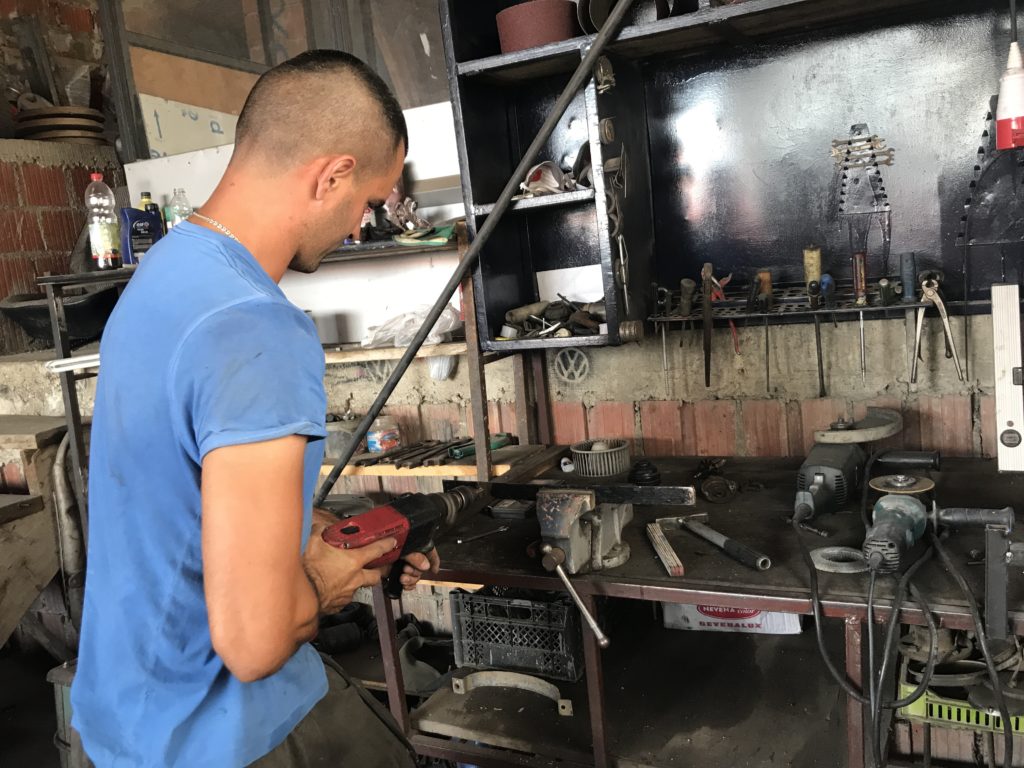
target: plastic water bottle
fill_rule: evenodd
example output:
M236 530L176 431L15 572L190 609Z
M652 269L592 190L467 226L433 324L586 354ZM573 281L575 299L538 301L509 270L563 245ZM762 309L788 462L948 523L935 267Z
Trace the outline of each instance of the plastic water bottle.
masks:
M105 184L101 173L93 173L85 194L85 201L91 253L95 268L102 270L115 269L122 267L122 259L120 251L120 234L116 202L112 190Z
M168 229L173 227L188 219L193 213L193 208L186 197L185 190L181 188L176 188L170 203L171 216L167 223Z

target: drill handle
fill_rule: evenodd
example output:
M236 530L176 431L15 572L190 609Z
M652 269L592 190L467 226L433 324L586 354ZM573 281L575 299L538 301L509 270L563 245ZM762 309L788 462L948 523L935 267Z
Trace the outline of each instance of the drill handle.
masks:
M935 510L934 521L937 526L944 526L952 528L979 527L987 527L991 526L1003 528L1009 533L1013 528L1015 520L1015 513L1013 507L1005 507L1001 509L964 508L947 508Z
M385 592L390 598L397 599L401 596L403 589L400 579L406 563L401 557L393 563L387 575L383 580L383 584Z
M423 546L410 549L404 549L397 560L392 565L388 573L383 582L385 587L386 594L393 599L397 599L401 596L403 589L400 579L406 564L405 556L417 552L425 555L435 548L432 536Z

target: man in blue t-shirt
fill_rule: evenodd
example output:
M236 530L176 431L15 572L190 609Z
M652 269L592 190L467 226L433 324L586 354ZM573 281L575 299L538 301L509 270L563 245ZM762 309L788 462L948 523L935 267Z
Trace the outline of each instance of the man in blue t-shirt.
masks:
M325 425L324 357L314 326L277 285L288 268L312 273L330 250L359 228L364 209L387 199L402 171L408 139L401 108L382 81L360 61L340 52L311 51L271 69L257 81L238 120L233 158L210 201L150 250L118 303L103 336L90 451L90 518L85 605L77 675L72 688L73 724L80 731L86 752L98 766L229 768L254 764L275 768L330 764L352 767L412 765L411 749L380 706L310 647L321 615L338 611L360 586L378 583L382 574L365 566L397 545L391 538L352 552L331 548L318 535L331 517L310 507L323 456ZM408 588L438 562L435 554L409 556L402 581Z

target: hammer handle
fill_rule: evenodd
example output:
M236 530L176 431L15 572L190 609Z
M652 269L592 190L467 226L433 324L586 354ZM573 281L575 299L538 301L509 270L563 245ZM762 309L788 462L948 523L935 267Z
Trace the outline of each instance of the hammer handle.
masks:
M757 570L767 570L771 565L771 559L734 539L727 537L723 534L696 520L689 520L684 518L681 523L693 533L718 547L731 557L741 563Z

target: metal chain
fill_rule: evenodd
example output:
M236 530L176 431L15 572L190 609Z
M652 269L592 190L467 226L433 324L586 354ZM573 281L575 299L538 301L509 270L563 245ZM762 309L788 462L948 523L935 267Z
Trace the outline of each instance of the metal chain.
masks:
M202 214L195 210L192 215L193 216L209 224L236 242L240 243L240 240L226 227L215 219Z

